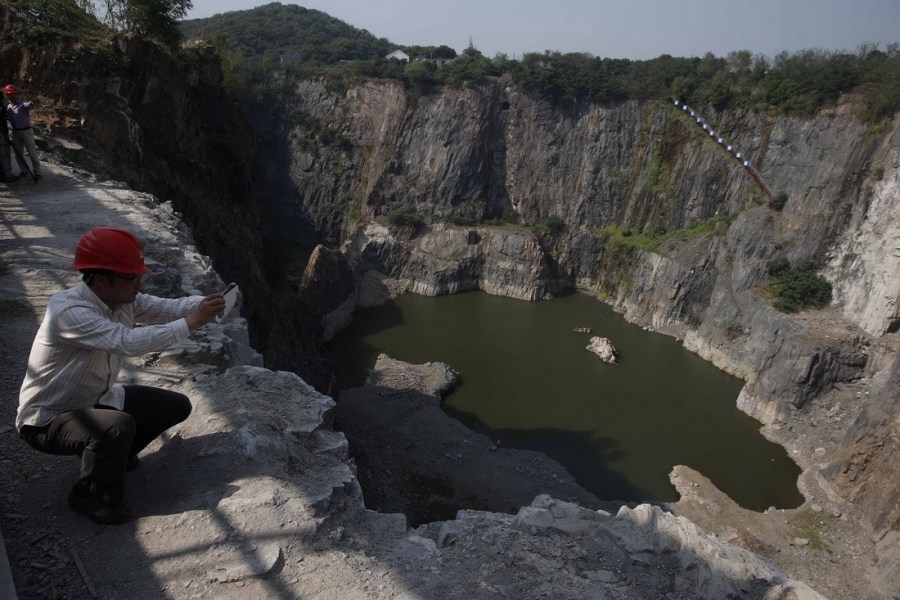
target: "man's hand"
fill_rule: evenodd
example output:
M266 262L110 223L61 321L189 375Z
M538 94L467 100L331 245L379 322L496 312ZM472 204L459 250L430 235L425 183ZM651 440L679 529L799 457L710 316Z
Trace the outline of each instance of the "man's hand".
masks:
M235 308L241 307L242 302L242 291L238 290L235 302ZM223 295L228 293L231 289L237 286L237 284L231 281L227 286L223 293Z
M222 293L217 293L205 297L200 303L193 313L190 314L186 319L189 330L192 331L214 320L216 316L222 313L225 308L225 301Z

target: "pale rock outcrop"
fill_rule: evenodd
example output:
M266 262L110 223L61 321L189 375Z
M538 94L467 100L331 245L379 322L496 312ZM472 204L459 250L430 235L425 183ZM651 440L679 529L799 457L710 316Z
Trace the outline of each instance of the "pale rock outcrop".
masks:
M414 365L393 359L387 355L382 353L377 357L375 365L366 381L366 386L383 386L395 389L404 389L422 392L440 398L455 386L459 378L459 373L448 364L437 362L431 362L420 365Z
M787 578L769 561L706 534L690 522L649 505L620 509L616 515L603 511L592 511L542 494L515 515L461 511L456 521L424 525L418 532L435 540L445 564L455 565L476 548L478 538L489 541L501 559L517 564L521 571L534 573L535 579L529 582L508 580L495 588L496 592L511 597L548 597L573 598L598 597L647 597L744 598L823 600L823 596L803 584ZM570 558L581 555L586 562L583 567L565 574ZM532 545L535 538L545 539L546 544ZM633 568L641 572L639 579L632 578ZM467 563L474 563L479 558L470 556ZM483 573L492 567L486 563Z
M406 291L431 296L475 290L526 300L536 300L550 297L554 283L551 279L543 251L534 236L528 233L492 228L470 228L441 224L422 234L411 239L402 239L380 224L370 224L355 234L342 248L349 261L360 275L373 269L402 283Z
M873 583L876 589L887 597L895 595L900 588L900 531L890 531L877 544L878 561Z
M587 350L597 355L604 363L614 364L618 364L618 352L607 337L593 336L586 347Z
M835 303L847 318L858 323L861 328L873 335L900 330L900 282L896 279L900 269L900 219L884 217L900 213L900 127L896 122L879 153L883 156L873 168L882 174L865 192L868 205L867 210L852 214L853 221L845 229L835 245L827 254L828 261L827 276L834 283Z

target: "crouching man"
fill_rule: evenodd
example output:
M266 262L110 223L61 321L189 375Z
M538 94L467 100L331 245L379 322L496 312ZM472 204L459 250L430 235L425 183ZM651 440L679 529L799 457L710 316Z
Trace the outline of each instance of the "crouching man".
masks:
M187 338L190 332L212 321L226 307L222 294L166 299L140 293L142 275L151 272L144 264L141 245L135 235L122 229L96 227L82 237L77 246L73 268L83 273L83 283L52 296L32 347L20 396L16 425L23 440L39 451L59 455L80 455L81 473L68 498L69 507L101 524L120 524L132 516L124 501L124 471L138 466L138 454L162 432L187 418L192 408L187 396L169 390L115 383L124 357L159 350ZM149 324L135 329L135 323Z

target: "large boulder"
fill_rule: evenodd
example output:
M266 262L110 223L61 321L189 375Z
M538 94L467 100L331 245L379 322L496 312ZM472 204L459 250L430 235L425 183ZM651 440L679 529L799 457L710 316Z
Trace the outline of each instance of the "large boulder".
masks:
M608 338L594 336L590 338L590 343L586 346L586 350L593 352L604 362L611 364L617 364L618 358L618 353Z

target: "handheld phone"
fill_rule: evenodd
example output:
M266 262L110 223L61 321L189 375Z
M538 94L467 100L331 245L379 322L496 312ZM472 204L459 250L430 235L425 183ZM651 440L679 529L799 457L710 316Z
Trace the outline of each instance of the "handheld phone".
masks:
M224 291L223 295L226 305L221 315L216 317L216 322L220 322L225 318L235 305L238 295L239 289L237 285L233 285Z

